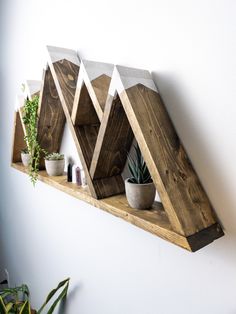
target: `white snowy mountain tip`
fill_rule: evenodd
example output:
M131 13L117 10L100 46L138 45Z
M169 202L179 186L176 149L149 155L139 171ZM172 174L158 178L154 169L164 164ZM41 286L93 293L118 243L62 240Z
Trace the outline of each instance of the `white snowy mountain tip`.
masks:
M47 49L52 63L65 59L79 66L80 64L80 60L76 52L76 51L70 49L62 48L51 46L47 46Z
M117 65L119 66L116 66L116 70L118 74L120 77L120 82L116 82L118 83L118 89L117 87L118 92L122 92L122 91L138 84L141 84L155 91L156 92L158 92L157 88L155 84L149 71L145 70L132 68L121 66Z
M94 80L95 79L104 74L110 77L112 76L113 68L114 70L114 65L109 63L105 63L92 61L88 60L82 60L81 62L81 66L83 66L88 76L90 81Z
M25 97L27 97L27 95L30 99L32 95L40 91L41 87L41 81L37 80L27 80L25 84Z
M19 111L19 109L20 109L24 106L25 100L25 98L23 94L19 95L17 95L15 101L15 111Z

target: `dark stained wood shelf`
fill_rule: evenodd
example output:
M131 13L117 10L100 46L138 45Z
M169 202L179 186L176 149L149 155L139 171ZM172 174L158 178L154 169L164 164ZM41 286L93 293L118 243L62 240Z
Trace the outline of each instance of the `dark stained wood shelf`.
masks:
M155 202L151 210L138 210L131 208L128 204L124 194L117 195L100 200L95 199L91 196L87 187L84 188L72 183L68 183L65 176L52 177L48 176L45 170L41 170L39 173L39 180L51 186L76 198L103 210L113 215L123 219L130 223L159 237L190 251L195 251L210 243L223 235L220 225L216 223L206 232L200 232L192 236L185 237L177 233L173 230L161 203L159 202ZM27 174L27 169L19 162L15 163L12 163L12 167L22 172Z
M77 53L73 50L55 47L48 47L49 58L47 67L43 74L42 82L34 81L27 81L27 93L26 97L31 98L37 93L40 97L39 105L38 138L39 145L48 152L59 152L61 144L65 123L67 123L86 177L88 188L82 189L73 184L66 182L65 177L49 177L45 174L43 159L40 165L40 180L65 192L128 221L137 226L171 242L191 251L195 251L224 235L213 208L192 164L180 140L151 75L148 71L104 63L85 60L80 61ZM126 163L127 154L135 137L148 168L162 203L154 203L153 210L137 210L129 207L124 194L125 188L122 173ZM25 173L25 169L21 164L21 150L25 148L24 138L25 132L25 127L22 119L24 100L19 99L19 109L15 112L14 133L12 152L12 166Z

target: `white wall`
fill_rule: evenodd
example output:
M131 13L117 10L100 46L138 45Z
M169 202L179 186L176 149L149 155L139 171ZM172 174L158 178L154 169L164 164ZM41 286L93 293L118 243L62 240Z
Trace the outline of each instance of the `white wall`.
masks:
M235 104L236 94L235 82L236 76L236 2L232 0L147 0L143 1L111 0L88 1L69 0L65 1L53 0L7 0L1 2L1 57L0 154L1 172L0 221L1 269L7 266L12 284L28 283L32 292L32 302L37 307L51 287L66 276L71 276L71 288L66 313L73 314L200 314L236 314L235 290L236 286L236 168L235 164L236 146L236 108ZM41 78L43 67L45 63L45 44L78 49L81 57L89 59L145 68L151 70L178 132L185 146L224 227L226 235L212 244L193 254L183 250L123 221L38 182L36 188L32 187L26 176L9 167L14 105L14 99L23 80Z

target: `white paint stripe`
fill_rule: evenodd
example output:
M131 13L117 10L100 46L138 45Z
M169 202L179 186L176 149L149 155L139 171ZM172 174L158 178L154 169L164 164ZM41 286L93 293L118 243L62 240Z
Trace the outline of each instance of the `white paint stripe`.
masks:
M157 88L155 84L149 71L145 70L119 66L120 65L116 66L116 70L120 78L121 82L117 82L118 86L118 92L122 92L122 91L138 84L141 84L155 91L156 92L158 92Z
M92 81L100 76L104 74L110 77L112 76L113 68L114 70L114 66L113 64L98 62L87 60L83 60L81 61L81 65L83 64L85 70L90 81Z
M31 96L37 92L39 92L41 88L41 81L35 80L27 80L25 86L25 97L27 97L27 95L30 99L31 97Z
M51 46L47 46L48 53L52 63L65 59L79 66L80 64L80 60L76 51L74 50L63 48Z
M15 111L19 111L19 109L23 107L25 102L25 98L23 94L19 95L17 95L15 101Z

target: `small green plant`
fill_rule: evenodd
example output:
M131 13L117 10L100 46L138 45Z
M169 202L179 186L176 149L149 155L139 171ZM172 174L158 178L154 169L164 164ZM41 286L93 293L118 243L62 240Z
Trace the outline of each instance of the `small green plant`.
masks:
M54 153L51 153L45 156L45 159L48 160L63 160L64 158L64 154L59 154L61 153L52 152Z
M37 140L37 130L38 116L39 96L34 96L32 100L27 99L24 106L23 113L24 113L23 118L23 122L25 126L26 131L25 140L27 145L28 153L30 154L29 173L30 178L34 186L36 182L38 177L38 176L40 157L42 152L45 153L45 152L40 146Z
M28 285L21 285L21 286L13 288L7 288L1 291L0 292L0 313L2 314L9 313L22 313L20 312L25 302L29 300L29 290L27 286Z
M152 179L148 169L145 161L144 160L139 147L138 144L135 146L134 147L135 151L135 155L133 158L129 153L128 156L128 166L131 176L129 179L130 184L131 183L140 184L144 184L151 183L152 181Z
M22 285L18 287L12 288L7 288L0 291L0 314L42 314L46 306L60 289L64 288L54 301L47 312L47 314L53 314L54 310L60 301L66 297L69 285L70 278L67 278L59 283L58 286L49 293L45 301L42 305L39 310L32 310L30 304L30 293L27 285Z

